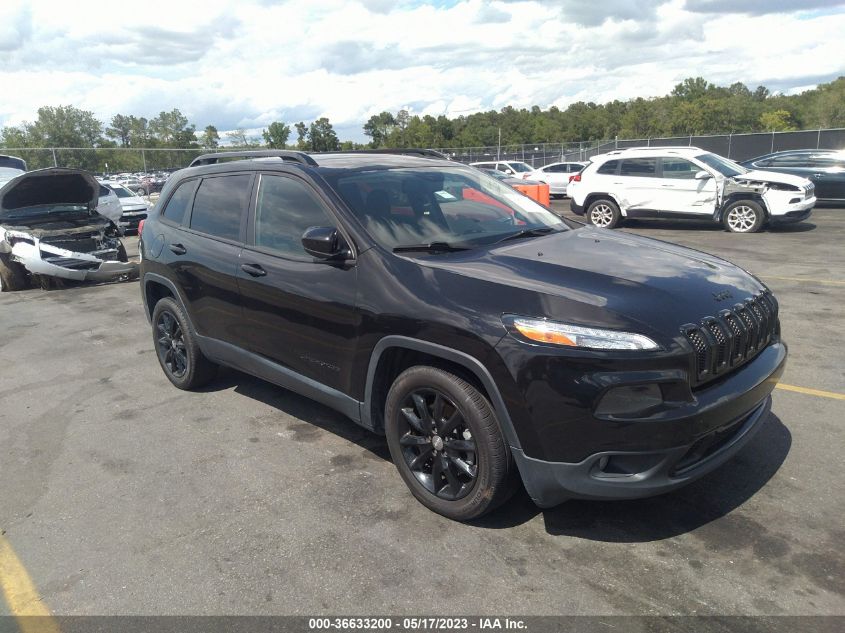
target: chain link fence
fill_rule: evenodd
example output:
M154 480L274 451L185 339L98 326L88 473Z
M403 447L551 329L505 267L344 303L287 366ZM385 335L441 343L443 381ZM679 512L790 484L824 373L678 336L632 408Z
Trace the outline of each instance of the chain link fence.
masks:
M536 168L557 161L585 161L596 155L616 149L641 146L663 147L668 146L694 146L739 161L774 152L791 149L845 149L845 128L802 131L670 137L635 139L618 139L586 141L567 143L546 143L458 148L435 148L455 160L465 163L495 160L519 160ZM146 148L0 148L0 153L18 156L26 161L29 169L58 166L85 169L97 174L140 173L171 171L185 167L196 157L209 151L224 151L236 148L222 148L218 150Z
M617 149L638 147L694 146L739 161L778 151L797 149L845 149L845 128L784 132L750 133L719 135L708 135L631 139L611 139L558 144L552 143L459 148L439 148L438 150L454 160L466 163L496 160L516 160L525 162L535 168L554 162L570 161L583 162L596 155Z

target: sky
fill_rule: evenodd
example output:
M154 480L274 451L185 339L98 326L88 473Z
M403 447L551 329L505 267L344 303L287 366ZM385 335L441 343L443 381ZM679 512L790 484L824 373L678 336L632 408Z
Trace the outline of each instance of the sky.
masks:
M366 140L360 127L372 115L385 110L454 117L502 107L565 107L572 103L665 95L687 76L701 76L721 86L740 80L752 88L761 84L786 94L802 91L845 74L845 3L823 0L353 0L145 0L140 3L88 0L0 0L0 127L35 120L39 106L70 104L93 112L105 123L116 113L150 117L177 107L200 129L211 123L222 131L243 127L256 133L276 119L291 124L328 116L342 140Z

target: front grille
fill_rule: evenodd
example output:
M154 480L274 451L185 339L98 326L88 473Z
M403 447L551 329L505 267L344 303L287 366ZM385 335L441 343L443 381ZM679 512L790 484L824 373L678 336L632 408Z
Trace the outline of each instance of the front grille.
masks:
M693 348L695 357L693 386L697 386L727 373L752 359L773 340L779 337L778 305L772 294L767 290L756 296L734 305L732 309L721 310L718 315L706 317L697 324L687 324L682 327L682 331Z
M88 253L98 249L98 241L93 237L87 237L55 239L43 239L42 242L58 248L65 249L74 252Z

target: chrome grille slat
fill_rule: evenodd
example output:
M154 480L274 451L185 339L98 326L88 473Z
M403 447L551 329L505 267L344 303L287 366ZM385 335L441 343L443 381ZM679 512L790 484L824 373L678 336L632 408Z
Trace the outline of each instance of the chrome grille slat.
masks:
M723 310L716 316L705 317L697 324L687 324L682 327L682 332L692 346L695 356L693 386L697 386L737 368L753 358L779 335L778 304L768 290L752 298L737 304L730 309Z

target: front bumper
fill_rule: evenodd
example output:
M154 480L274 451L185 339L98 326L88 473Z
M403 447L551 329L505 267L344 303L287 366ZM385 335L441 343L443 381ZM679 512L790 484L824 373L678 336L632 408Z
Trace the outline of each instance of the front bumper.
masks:
M124 276L133 276L137 274L138 267L135 263L104 259L113 252L77 253L46 244L19 242L12 247L12 256L31 273L79 281L109 281Z
M570 199L570 208L573 213L577 215L584 215L585 211L584 206L576 203L574 199Z
M554 419L539 423L546 454L525 454L526 444L511 448L526 488L533 499L540 507L550 507L570 498L607 499L631 499L661 494L683 486L713 470L740 450L766 420L771 406L771 393L785 369L787 350L783 342L775 342L759 353L755 359L711 384L693 390L691 400L639 418L613 420L584 415L575 421L553 428ZM556 409L559 416L567 410L561 401L541 415L546 416ZM578 455L574 459L554 458L554 453Z
M770 217L770 224L776 225L796 223L807 219L811 216L813 208L803 210L789 211L783 215L773 216Z
M769 417L771 401L770 394L749 413L691 444L657 452L632 453L606 452L594 454L577 464L544 461L528 457L519 449L511 448L527 491L537 505L544 508L554 506L571 498L607 500L642 498L666 493L686 485L710 472L734 456L754 435ZM631 473L605 472L602 468L603 463L610 464L611 460L630 465L640 465L645 469Z

